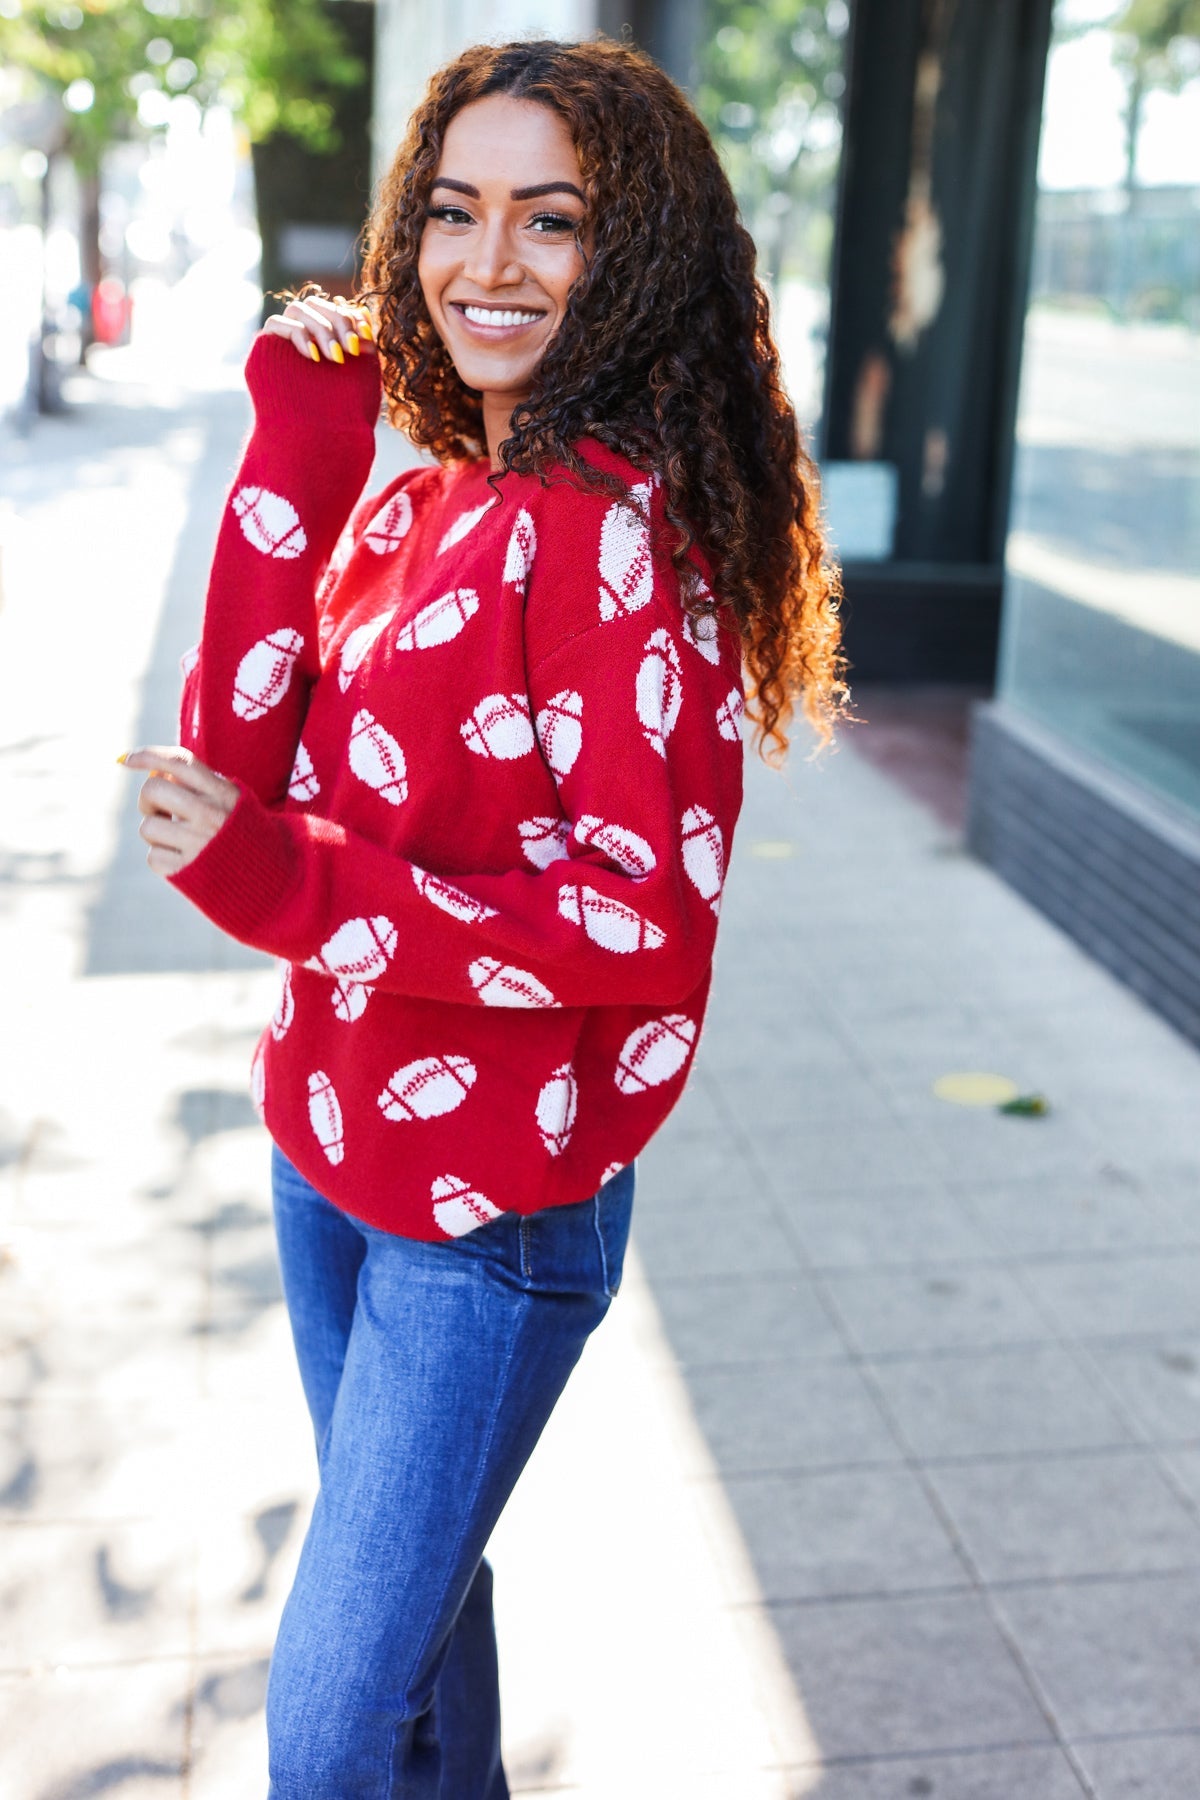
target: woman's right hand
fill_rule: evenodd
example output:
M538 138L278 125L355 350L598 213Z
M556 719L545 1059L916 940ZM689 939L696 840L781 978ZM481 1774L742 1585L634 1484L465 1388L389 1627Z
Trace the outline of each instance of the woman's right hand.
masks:
M376 350L369 314L364 306L354 304L339 296L332 299L312 296L290 301L282 314L269 316L262 333L283 336L293 343L299 354L318 362L325 358L343 364L346 355L375 354Z

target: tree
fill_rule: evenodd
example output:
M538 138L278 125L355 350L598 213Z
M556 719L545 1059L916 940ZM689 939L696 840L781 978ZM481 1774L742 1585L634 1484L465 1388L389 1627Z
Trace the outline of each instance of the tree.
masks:
M845 0L813 4L798 0L710 0L697 97L698 107L719 146L746 221L757 240L769 278L778 282L790 257L796 255L810 278L823 279L826 242L801 242L802 227L826 231L840 142L840 103L849 9Z
M1200 0L1129 0L1111 22L1116 36L1114 58L1127 83L1126 122L1126 190L1133 205L1137 191L1136 162L1147 94L1156 89L1177 92L1200 73Z
M99 220L100 181L104 153L111 144L165 126L168 97L187 93L203 107L221 101L241 118L253 142L284 131L320 152L337 144L332 94L363 81L363 64L349 53L332 11L322 0L0 0L0 60L23 70L61 97L64 107L61 140L51 150L71 157L80 178L82 210L80 241L83 278L92 287L100 279Z

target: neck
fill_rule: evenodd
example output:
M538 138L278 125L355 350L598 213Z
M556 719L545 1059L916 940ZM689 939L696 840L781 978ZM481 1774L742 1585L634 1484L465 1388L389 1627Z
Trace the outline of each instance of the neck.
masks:
M511 422L513 410L527 397L524 393L493 392L482 393L482 408L485 439L489 461L492 469L497 472L500 467L498 454L499 446L511 433Z

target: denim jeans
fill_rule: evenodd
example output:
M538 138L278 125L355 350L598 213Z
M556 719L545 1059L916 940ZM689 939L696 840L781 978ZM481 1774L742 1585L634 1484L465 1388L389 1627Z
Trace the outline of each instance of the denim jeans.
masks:
M320 1489L271 1663L267 1702L272 1800L505 1800L490 1569L482 1556L489 1536L591 1331L604 1315L620 1281L633 1201L634 1164L626 1167L589 1200L520 1217L509 1214L451 1242L427 1243L393 1236L360 1223L328 1203L275 1148L272 1169L276 1224L285 1298L318 1449Z

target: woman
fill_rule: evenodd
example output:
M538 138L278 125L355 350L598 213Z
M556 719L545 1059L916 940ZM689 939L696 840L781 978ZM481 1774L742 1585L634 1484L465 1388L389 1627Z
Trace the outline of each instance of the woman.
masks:
M135 751L148 864L234 937L286 959L283 995L255 1059L254 1088L274 1140L274 1197L284 1286L320 1456L321 1488L273 1659L268 1698L272 1794L281 1800L394 1795L489 1800L504 1795L487 1539L580 1351L618 1287L632 1200L634 1159L680 1096L704 1015L724 869L741 800L743 657L761 744L780 755L796 695L824 737L843 700L836 608L817 521L815 483L782 388L752 253L709 139L683 97L647 59L619 45L538 43L469 50L434 78L380 194L369 238L367 307L299 298L257 338L247 369L257 419L217 541L200 650L184 686L182 748ZM393 421L437 459L356 506L371 462L381 376Z

